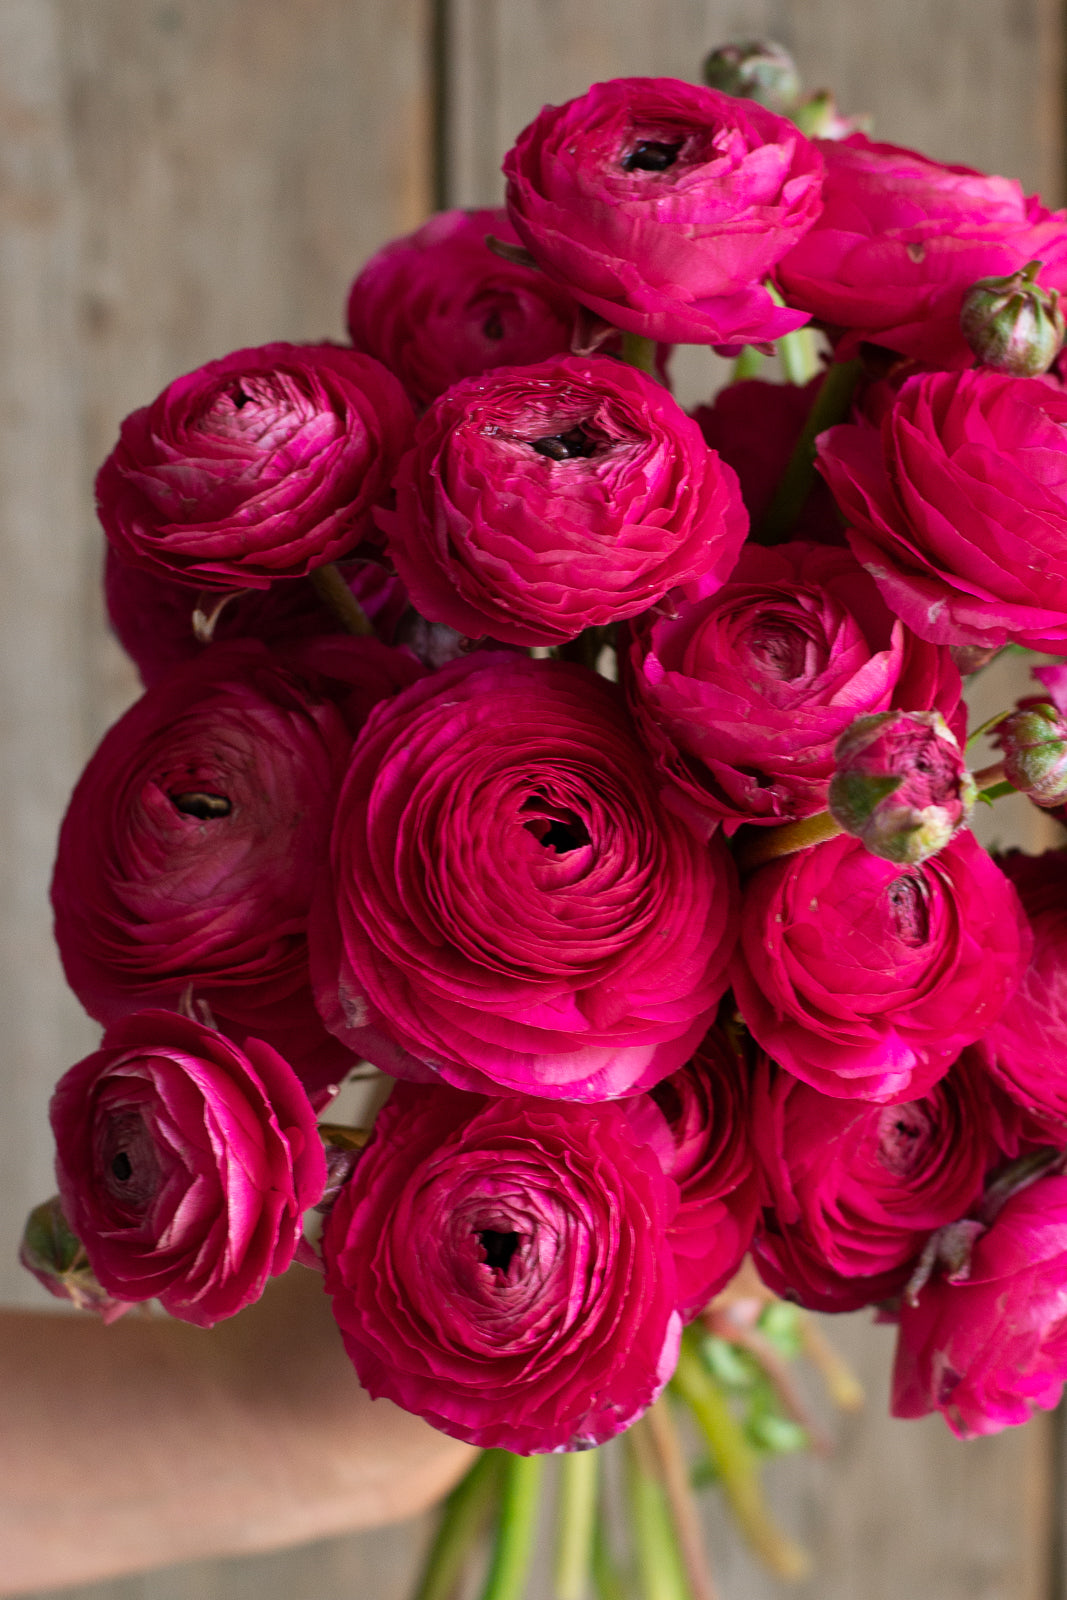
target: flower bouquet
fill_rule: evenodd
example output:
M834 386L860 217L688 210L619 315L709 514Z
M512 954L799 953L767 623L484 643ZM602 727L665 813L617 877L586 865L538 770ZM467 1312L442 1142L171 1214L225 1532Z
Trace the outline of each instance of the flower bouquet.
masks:
M506 208L442 214L379 252L351 285L348 346L274 344L235 352L175 381L129 419L96 480L110 617L146 688L104 739L76 787L60 836L53 888L57 940L69 983L105 1032L99 1049L64 1073L52 1099L59 1195L31 1214L21 1256L46 1286L109 1321L146 1300L202 1327L239 1312L295 1261L318 1272L361 1384L485 1451L449 1501L419 1594L449 1596L483 1527L498 1513L486 1600L521 1595L544 1454L564 1454L558 1595L628 1592L597 1511L596 1448L625 1433L633 1560L646 1596L704 1600L712 1593L690 1498L694 1478L713 1477L772 1566L796 1572L802 1558L765 1517L757 1456L818 1438L787 1363L807 1348L846 1403L854 1392L802 1312L871 1308L900 1326L892 1405L900 1417L939 1411L961 1437L998 1430L1056 1402L1067 1374L1067 854L990 856L967 829L975 804L1020 791L1052 812L1067 803L1067 664L1038 665L1036 692L995 720L1001 761L972 774L963 681L1006 647L1067 655L1067 394L1060 369L1067 221L1007 181L870 140L823 95L804 96L776 46L713 51L702 82L619 79L539 114L505 157ZM670 394L671 350L700 343L735 361L734 381L690 416ZM370 1085L365 1114L345 1122L330 1105L356 1079ZM674 1410L696 1422L706 1457L688 1462ZM785 383L756 376L775 349Z

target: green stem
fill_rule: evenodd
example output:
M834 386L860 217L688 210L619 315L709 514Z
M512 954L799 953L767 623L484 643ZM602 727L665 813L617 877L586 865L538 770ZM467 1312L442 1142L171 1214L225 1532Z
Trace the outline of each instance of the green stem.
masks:
M517 1456L504 1452L503 1457L503 1479L499 1521L490 1570L480 1600L521 1600L531 1561L536 1533L544 1466L544 1456Z
M330 563L312 570L308 576L320 599L332 610L348 633L357 636L373 635L374 630L336 564Z
M651 376L655 376L656 341L641 335L624 331L622 335L622 360Z
M789 384L803 387L815 376L819 369L814 332L808 327L803 327L781 337L777 342L777 351L784 376Z
M778 544L788 539L815 480L815 442L818 435L847 416L855 387L861 372L861 362L855 360L831 365L824 378L784 474L756 533L757 542L767 545Z
M643 1600L691 1600L681 1563L665 1492L657 1474L654 1449L643 1417L631 1427L624 1440L626 1471L632 1531Z
M565 1454L562 1459L559 1486L558 1536L555 1578L556 1600L584 1600L588 1591L597 1513L597 1492L600 1462L599 1451L594 1449Z
M834 838L844 831L828 811L813 816L772 828L765 828L755 831L740 846L734 855L740 872L748 872L768 862Z
M745 346L734 363L730 382L734 383L757 377L763 365L766 358L763 353L753 346Z
M1004 761L999 761L972 773L973 780L979 792L990 792L994 786L999 787L1005 780ZM1008 792L1013 792L1013 787L1009 784Z
M598 1600L628 1600L625 1585L608 1543L603 1508L595 1522L592 1556L592 1576Z
M502 1452L487 1450L480 1454L472 1467L444 1502L438 1526L427 1556L418 1586L411 1600L449 1600L458 1585L466 1559L482 1532L498 1495L503 1457Z
M677 1395L689 1405L703 1433L720 1477L721 1485L734 1514L752 1548L772 1572L783 1577L798 1578L808 1570L807 1554L776 1527L764 1500L757 1456L732 1412L726 1397L705 1366L699 1350L699 1332L691 1326L684 1332L678 1366L670 1384Z
M965 748L969 749L977 740L997 726L1010 715L1015 708L999 711L967 734Z

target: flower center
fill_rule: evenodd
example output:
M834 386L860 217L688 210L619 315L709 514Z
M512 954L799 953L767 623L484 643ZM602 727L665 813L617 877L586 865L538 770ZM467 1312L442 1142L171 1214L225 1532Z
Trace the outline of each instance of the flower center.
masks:
M908 947L916 948L926 943L929 936L929 913L925 881L914 875L897 877L887 887L891 921L897 938Z
M541 798L531 797L522 806L523 811L536 813L522 826L546 849L553 849L559 856L591 844L589 830L575 811L565 807L554 807Z
M748 636L749 651L764 676L786 682L793 681L805 674L807 663L807 639L794 629L783 627L770 627L765 625L753 627Z
M506 1277L513 1258L519 1246L520 1236L517 1232L503 1232L490 1229L479 1230L478 1237L484 1251L486 1264L491 1268L499 1271Z
M626 172L637 171L659 172L669 169L676 161L684 141L680 139L676 141L641 140L623 157L621 165Z
M142 1116L136 1112L125 1111L109 1116L101 1129L97 1169L103 1186L109 1196L120 1203L125 1211L143 1212L160 1188L162 1176L155 1148Z
M539 454L556 461L578 458L589 458L595 454L598 446L598 440L586 430L584 424L578 423L565 432L553 435L546 436L530 441L532 449Z
M189 791L178 793L170 793L168 797L176 809L182 814L206 821L229 816L232 809L231 801L225 796L204 791Z
M494 310L486 319L483 324L483 333L486 338L493 341L500 341L504 335L504 325L499 312Z
M894 1173L904 1177L909 1176L919 1168L926 1156L933 1141L935 1130L930 1114L916 1103L886 1107L880 1115L878 1133L878 1156L881 1164Z

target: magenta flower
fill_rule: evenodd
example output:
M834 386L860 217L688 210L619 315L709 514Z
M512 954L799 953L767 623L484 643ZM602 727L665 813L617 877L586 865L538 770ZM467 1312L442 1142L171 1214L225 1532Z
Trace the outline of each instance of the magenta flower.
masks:
M992 1433L1026 1421L1036 1409L1052 1409L1059 1400L1067 1370L1067 1178L1056 1176L1038 1180L1009 1199L991 1226L976 1239L965 1278L954 1281L935 1276L921 1289L916 1306L903 1305L893 1382L891 1413L908 1419L939 1410L955 1435L965 1438Z
M375 710L357 743L340 797L330 851L331 872L318 891L311 932L316 997L327 1024L347 1045L396 1076L442 1077L462 1088L589 1100L614 1097L652 1084L685 1062L706 1031L726 982L726 966L736 935L736 888L731 860L717 840L709 850L661 806L615 685L576 665L487 653L451 666Z
M769 273L820 213L823 164L817 150L791 123L757 104L671 78L632 78L601 83L561 107L546 106L518 138L504 160L509 215L519 237L549 276L569 288L581 303L615 326L657 340L710 344L748 343L777 338L807 321L802 313L777 307L764 284Z
M373 536L372 508L386 496L397 461L408 443L413 422L411 407L397 379L371 358L331 345L273 344L236 352L173 381L152 404L125 418L117 445L96 477L97 507L105 533L121 559L202 589L266 588L273 578L298 576L348 553L367 535Z
M589 1448L621 1432L652 1403L675 1367L680 1329L673 1261L665 1237L678 1194L619 1106L556 1106L511 1096L488 1100L446 1088L399 1084L376 1121L372 1140L330 1216L323 1241L327 1288L345 1345L362 1384L372 1396L385 1395L454 1437L523 1454Z
M100 1049L70 1069L59 1081L50 1107L57 1148L57 1175L65 1215L84 1246L99 1284L117 1299L136 1302L156 1297L173 1316L207 1327L258 1299L269 1277L286 1271L300 1238L303 1212L319 1200L325 1181L325 1163L311 1105L288 1063L262 1040L246 1039L241 1049L214 1030L169 1012L149 1010L126 1018L107 1031Z
M272 657L258 640L215 646L150 689L110 730L79 780L62 827L52 888L56 936L68 981L89 1013L105 1024L148 1006L177 1007L191 984L194 1000L207 1002L220 1025L240 1038L254 1030L286 1055L317 1095L339 1079L350 1059L320 1024L309 986L306 931L313 879L324 862L335 797L351 748L354 727L377 699L422 674L413 659L371 640L342 639L304 647L305 656Z
M841 836L765 866L750 881L743 901L741 938L731 977L738 1006L757 1042L783 1067L826 1095L890 1103L920 1099L943 1075L959 1052L993 1025L1024 972L1031 942L1026 920L1013 887L969 833L962 833L938 855L921 865L902 868L870 854L860 842Z
M458 381L501 367L534 363L568 352L578 307L568 292L537 269L500 257L485 243L488 234L517 247L518 239L503 209L441 211L413 233L393 241L375 254L355 279L348 294L348 330L356 349L378 360L399 378L416 408L422 409Z
M423 418L396 477L397 511L378 513L391 555L415 605L424 615L467 634L520 645L549 645L572 639L584 629L638 614L678 585L719 586L737 559L748 525L733 473L706 447L698 427L652 378L609 357L563 358L531 367L503 369L453 387Z
M837 357L854 356L859 340L869 341L938 367L969 367L974 357L959 327L963 296L978 279L1012 272L1036 258L1043 262L1040 279L1046 287L1067 288L1067 213L1049 211L1035 198L1026 198L1017 182L959 166L947 166L909 149L873 142L856 132L843 140L818 142L826 167L822 215L778 266L779 283L789 304L806 310L838 334Z
M866 420L833 428L819 437L819 466L850 523L849 541L858 559L874 577L888 605L919 635L936 643L996 648L1009 641L1058 652L1067 646L1067 392L1050 380L1015 378L984 369L920 374L905 381L895 397L886 396L880 427Z
M886 609L875 586L847 551L800 542L769 549L746 545L728 582L712 596L692 603L680 602L671 615L651 613L634 624L626 683L639 728L665 783L667 802L707 832L722 818L731 832L741 821L777 823L825 810L836 741L859 713L882 712L892 706L939 709L947 719L957 717L961 688L959 675L947 654L917 639Z

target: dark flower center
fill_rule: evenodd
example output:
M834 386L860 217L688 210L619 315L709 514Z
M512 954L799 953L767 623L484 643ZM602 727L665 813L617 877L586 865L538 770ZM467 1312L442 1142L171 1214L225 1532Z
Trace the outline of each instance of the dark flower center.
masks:
M675 141L643 140L637 142L633 149L622 159L622 168L628 172L637 170L655 172L661 172L671 167L677 160L683 141L679 139Z
M682 1099L677 1089L668 1079L662 1081L650 1090L651 1097L662 1113L672 1129L678 1125L682 1119L683 1113Z
M580 422L565 432L547 436L531 441L531 448L536 452L552 460L559 461L577 458L589 458L596 453L598 442Z
M907 947L916 948L927 942L929 935L929 913L925 880L913 875L900 876L888 885L887 891L890 907L890 915L896 937Z
M550 807L543 799L532 797L523 804L522 810L537 812L523 826L544 848L555 850L557 854L562 855L590 844L589 830L579 816L571 809Z
M517 1232L503 1232L488 1229L479 1231L478 1236L485 1253L485 1261L490 1268L500 1271L506 1276L512 1260L519 1246L520 1236Z
M231 397L236 408L241 409L247 404L251 402L251 396L245 393L239 382L231 392Z
M170 793L168 797L177 810L183 814L202 820L212 820L228 816L232 809L231 801L225 796L203 791L191 791L179 793Z
M762 624L753 628L749 635L749 646L752 655L767 676L785 682L792 682L804 674L807 661L807 638L794 628Z
M118 1181L124 1183L132 1176L133 1169L128 1154L122 1149L113 1158L110 1165L111 1172Z
M104 1191L119 1204L125 1214L144 1212L162 1184L162 1174L153 1140L140 1113L124 1111L106 1117L99 1131L98 1162L97 1168Z
M498 311L493 311L486 319L483 325L483 334L487 338L496 342L504 337L504 324Z
M922 1164L936 1138L936 1128L928 1110L919 1104L912 1103L884 1108L879 1120L878 1141L878 1154L882 1165L902 1177L911 1176Z

